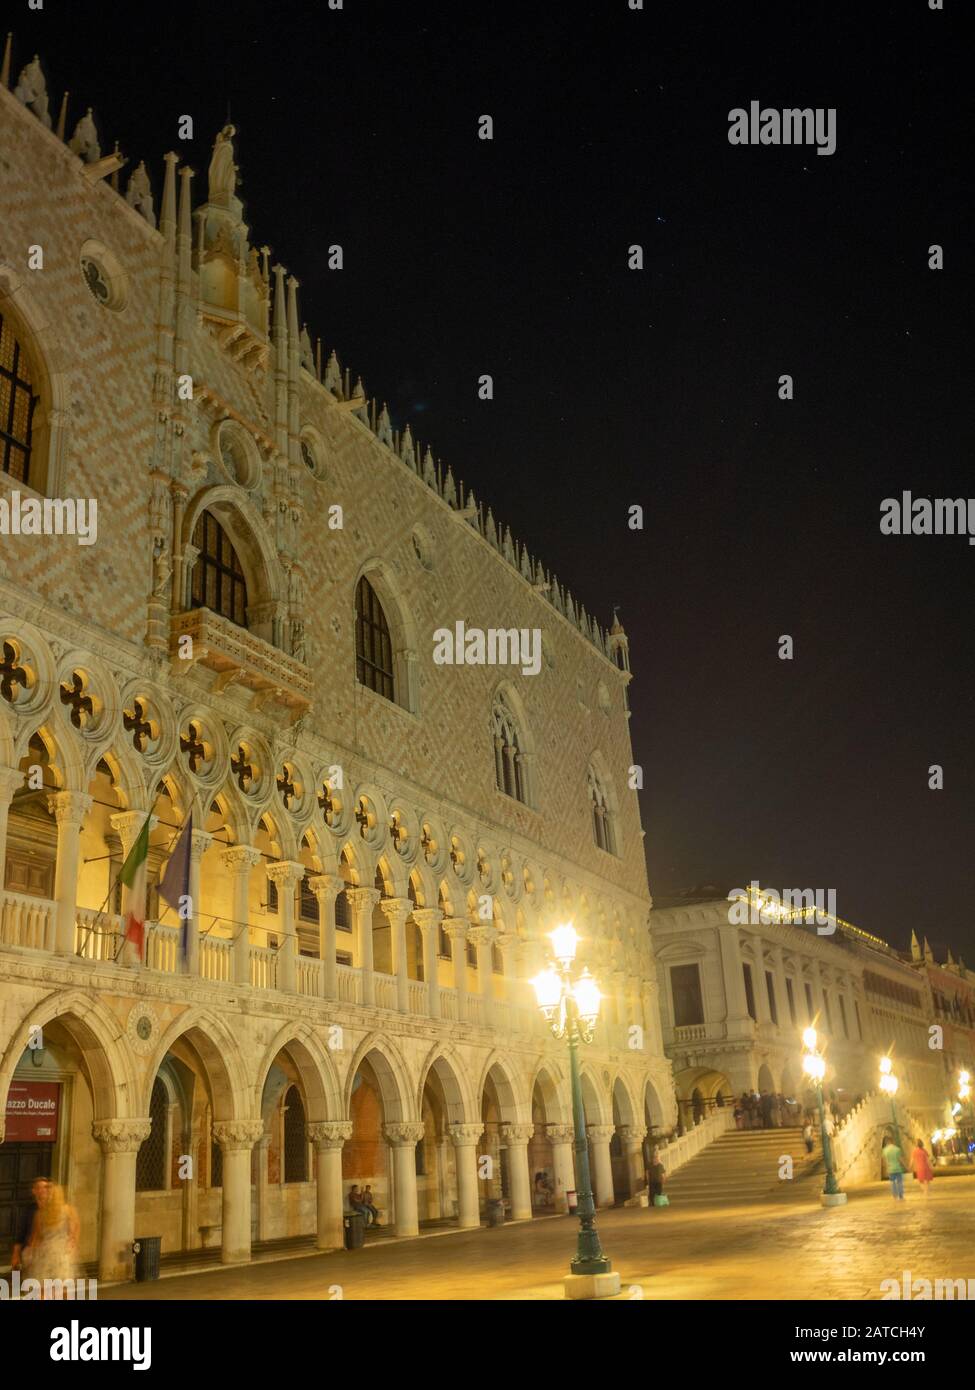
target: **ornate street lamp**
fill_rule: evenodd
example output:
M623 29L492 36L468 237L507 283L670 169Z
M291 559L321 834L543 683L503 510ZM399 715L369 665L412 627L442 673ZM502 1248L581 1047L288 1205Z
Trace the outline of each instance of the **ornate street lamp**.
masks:
M959 1110L966 1103L968 1108L968 1129L973 1132L965 1135L965 1144L967 1156L971 1162L971 1143L975 1136L975 1105L972 1098L972 1090L970 1074L967 1070L960 1070L958 1077Z
M578 1051L580 1043L592 1043L602 995L587 968L574 976L572 971L579 939L571 924L563 924L549 933L556 965L550 965L533 980L538 1004L555 1038L568 1040L569 1049L576 1174L579 1186L578 1201L579 1228L576 1256L570 1263L571 1274L564 1279L566 1297L579 1299L610 1296L620 1293L620 1275L613 1272L610 1260L603 1255L596 1229Z
M895 1097L899 1084L898 1078L892 1071L892 1063L889 1056L885 1056L880 1059L880 1072L879 1085L881 1090L890 1096L892 1120L895 1142L899 1149L901 1146L901 1137L896 1110Z
M826 1067L825 1060L819 1051L816 1029L810 1026L804 1030L802 1037L805 1050L802 1059L803 1071L814 1084L818 1103L821 1131L821 1139L825 1171L825 1178L821 1201L824 1206L837 1206L847 1203L847 1194L840 1190L833 1166L831 1141L827 1131L823 1093L823 1082Z

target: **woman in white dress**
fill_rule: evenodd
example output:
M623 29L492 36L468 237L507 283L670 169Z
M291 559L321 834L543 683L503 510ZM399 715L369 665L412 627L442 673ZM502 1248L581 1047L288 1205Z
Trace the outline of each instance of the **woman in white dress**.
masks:
M63 1187L53 1183L47 1183L38 1195L38 1209L35 1215L30 1243L30 1276L41 1281L42 1299L45 1295L44 1280L67 1280L76 1278L79 1228L78 1216L74 1208L66 1202Z

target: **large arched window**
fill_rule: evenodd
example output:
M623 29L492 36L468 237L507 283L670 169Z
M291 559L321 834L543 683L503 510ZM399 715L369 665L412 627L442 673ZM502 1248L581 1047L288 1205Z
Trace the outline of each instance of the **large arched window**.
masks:
M356 591L356 674L359 682L390 701L395 699L394 688L392 646L387 620L380 601L367 578L363 576L359 580Z
M492 723L496 778L496 784L499 790L523 803L528 801L523 751L516 723L503 698L499 697L494 704Z
M245 577L237 554L228 536L216 518L210 512L202 511L196 523L192 540L199 553L192 574L191 604L195 608L204 607L242 627L247 627L247 591Z
M32 371L20 341L15 337L9 322L0 313L0 464L3 470L19 482L31 485L31 459L33 444L33 417L39 398L35 391Z
M613 822L603 785L595 769L590 766L587 776L587 783L591 814L594 840L599 849L616 854Z
M304 1105L298 1088L292 1084L285 1097L284 1132L284 1179L285 1183L298 1182L308 1181L308 1154Z
M164 1083L158 1076L154 1082L150 1101L149 1116L151 1123L150 1133L140 1146L136 1160L136 1191L157 1191L165 1188L168 1104L168 1094Z

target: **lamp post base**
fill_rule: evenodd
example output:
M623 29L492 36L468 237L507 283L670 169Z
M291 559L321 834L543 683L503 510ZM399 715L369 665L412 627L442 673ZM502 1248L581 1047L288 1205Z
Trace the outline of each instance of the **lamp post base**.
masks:
M605 1298L619 1295L621 1291L621 1282L619 1273L610 1271L596 1274L571 1274L563 1278L563 1282L566 1299L575 1300Z
M829 1193L823 1192L820 1197L821 1203L824 1207L833 1207L847 1204L847 1194L843 1192Z

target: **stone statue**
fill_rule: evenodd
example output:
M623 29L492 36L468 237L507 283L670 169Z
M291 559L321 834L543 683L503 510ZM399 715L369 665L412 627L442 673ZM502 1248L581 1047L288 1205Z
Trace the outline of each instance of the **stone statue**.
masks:
M172 572L172 564L168 552L162 543L154 554L153 571L153 581L152 598L162 598Z
M217 135L209 168L209 202L219 204L226 204L234 195L237 182L237 167L234 162L233 138L236 132L234 125L228 125Z
M126 194L126 201L142 215L152 228L156 226L152 191L143 160L138 166L130 177Z
M39 55L34 55L33 60L22 69L14 95L21 103L33 110L36 117L50 130L52 124L49 112L45 78L40 65Z
M68 146L71 150L89 164L97 162L101 156L101 149L92 113L92 108L88 108L86 114L77 123L74 134Z
M305 639L303 622L299 619L295 619L292 623L292 654L297 661L304 663L306 659Z

